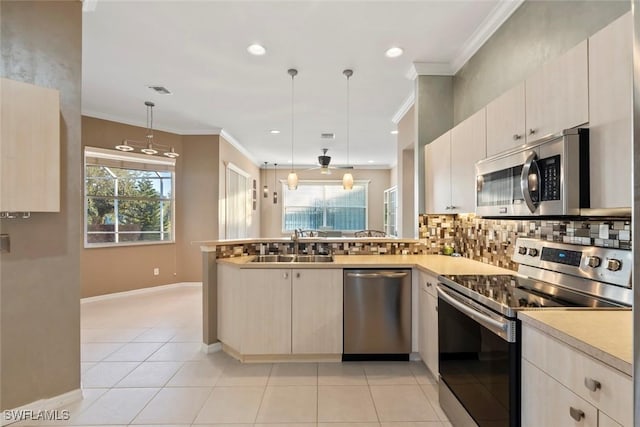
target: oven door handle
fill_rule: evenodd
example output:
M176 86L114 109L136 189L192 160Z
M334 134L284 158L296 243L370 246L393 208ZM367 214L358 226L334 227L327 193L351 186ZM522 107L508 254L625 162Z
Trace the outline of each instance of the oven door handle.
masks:
M489 328L497 329L507 334L508 328L508 323L496 320L482 313L477 311L465 304L452 297L445 291L438 287L437 290L439 296L456 308L479 323Z
M537 154L533 151L527 158L522 168L520 184L524 199L527 206L531 213L533 213L536 211L538 203L534 202L531 196L531 192L529 184L529 177L532 165L535 167L535 162L537 158Z

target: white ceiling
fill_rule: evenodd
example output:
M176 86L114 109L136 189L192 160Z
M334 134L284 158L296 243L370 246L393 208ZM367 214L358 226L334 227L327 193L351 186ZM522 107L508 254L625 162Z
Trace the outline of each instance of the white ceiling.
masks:
M346 164L346 80L341 70L352 67L351 99L350 160L355 165L393 165L396 161L396 136L389 133L396 127L391 119L413 91L413 83L407 76L414 62L435 63L434 68L455 71L515 8L519 2L491 0L431 1L198 1L98 1L83 17L83 114L144 126L146 115L144 100L156 102L154 128L185 134L218 133L221 129L240 143L255 161L285 164L291 160L291 81L286 69L293 67L300 71L295 81L295 164L314 164L321 148L328 147L333 164ZM261 57L250 56L245 48L256 41L267 47L267 54ZM403 47L405 55L394 59L385 58L384 51L394 45ZM163 85L174 93L167 96L158 95L147 89L151 85ZM335 132L336 140L320 140L320 132ZM279 129L281 134L271 135L269 129Z

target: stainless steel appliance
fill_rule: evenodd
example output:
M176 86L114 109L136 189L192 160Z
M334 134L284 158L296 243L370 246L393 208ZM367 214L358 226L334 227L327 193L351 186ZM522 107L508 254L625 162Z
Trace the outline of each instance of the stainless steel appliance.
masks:
M438 285L439 383L440 404L454 426L497 426L520 427L520 329L518 314L521 310L569 307L585 307L597 309L628 309L632 303L631 275L632 257L631 251L594 247L570 245L525 238L517 239L513 260L519 263L518 275L474 275L440 276Z
M589 208L589 164L588 129L570 129L491 157L476 163L476 214L485 217L548 216L569 215L580 215L580 208Z
M343 360L408 360L411 349L411 270L404 269L382 270L360 269L344 269L344 339Z

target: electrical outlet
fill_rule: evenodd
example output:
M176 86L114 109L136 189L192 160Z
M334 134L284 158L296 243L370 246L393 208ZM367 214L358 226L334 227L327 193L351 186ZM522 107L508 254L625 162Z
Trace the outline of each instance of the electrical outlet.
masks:
M154 276L158 276L160 273L160 269L158 268L154 268L153 272Z

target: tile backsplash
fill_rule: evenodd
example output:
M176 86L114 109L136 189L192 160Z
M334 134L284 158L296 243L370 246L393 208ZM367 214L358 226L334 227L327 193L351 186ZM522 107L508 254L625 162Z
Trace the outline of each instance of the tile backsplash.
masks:
M419 237L430 249L429 253L441 253L445 245L453 246L462 256L513 270L517 270L517 264L511 261L511 257L517 237L528 237L574 244L631 249L631 219L607 220L600 219L568 220L528 220L484 219L471 214L458 215L419 215Z

